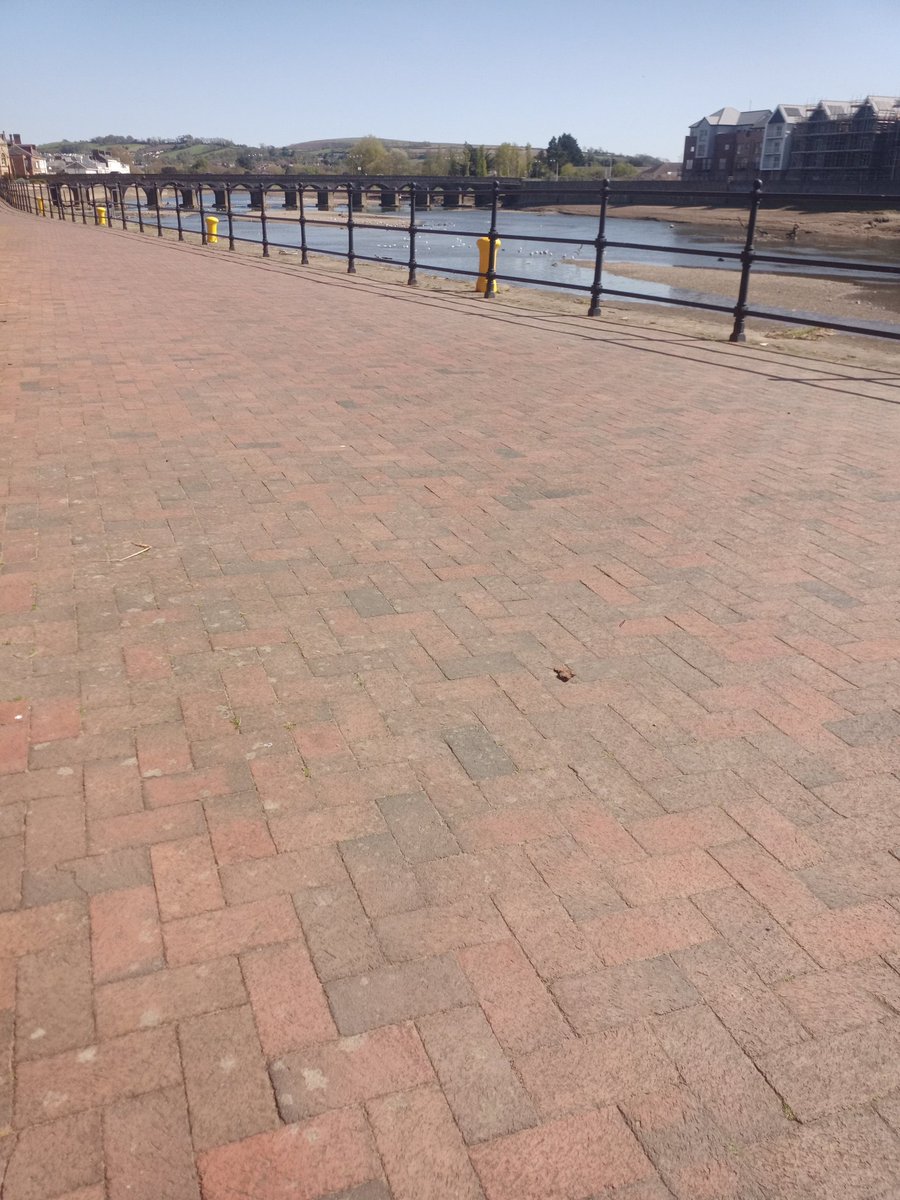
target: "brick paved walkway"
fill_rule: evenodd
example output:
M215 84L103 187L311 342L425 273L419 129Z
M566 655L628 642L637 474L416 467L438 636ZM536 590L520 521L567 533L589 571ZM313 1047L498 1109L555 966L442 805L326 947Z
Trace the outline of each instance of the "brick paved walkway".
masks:
M287 268L0 212L0 278L4 300L0 458L8 491L0 592L0 1017L15 1070L0 1100L4 1200L307 1200L337 1196L361 1200L888 1200L900 1195L900 550L899 393L891 377L595 323L521 313Z

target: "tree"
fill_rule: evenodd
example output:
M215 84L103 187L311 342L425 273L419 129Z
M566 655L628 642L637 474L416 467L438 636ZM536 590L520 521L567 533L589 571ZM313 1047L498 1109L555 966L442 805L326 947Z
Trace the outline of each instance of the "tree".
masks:
M508 142L499 144L494 154L494 167L498 175L502 177L520 177L522 172L520 158L520 151L518 147Z
M367 174L377 174L384 173L388 157L386 149L382 141L373 135L367 135L356 142L348 152L346 158L347 165L350 171L356 171Z
M546 159L550 166L558 174L567 163L575 167L581 167L585 165L584 155L576 139L570 133L563 133L556 137L551 138L546 151Z

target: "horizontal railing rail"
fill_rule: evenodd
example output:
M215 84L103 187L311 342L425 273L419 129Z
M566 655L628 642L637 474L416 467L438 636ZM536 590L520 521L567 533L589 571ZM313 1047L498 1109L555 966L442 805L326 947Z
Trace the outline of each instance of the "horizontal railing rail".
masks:
M694 247L608 238L609 209L620 194L634 201L641 188L633 184L603 182L587 187L579 180L579 195L599 206L595 236L591 239L503 230L503 241L593 247L592 282L542 281L498 269L499 213L504 201L530 195L531 182L457 178L399 181L388 178L277 176L132 176L96 177L63 175L39 179L0 179L0 197L13 207L42 217L154 233L160 238L170 228L180 241L197 236L202 246L225 241L232 252L237 244L260 245L264 258L273 249L299 251L302 265L308 265L310 254L344 258L350 274L355 274L357 260L405 268L408 285L416 285L419 270L477 279L485 300L493 297L497 282L541 286L588 295L588 316L598 316L604 296L732 314L731 342L744 342L746 319L752 318L900 340L899 326L750 305L749 292L754 264L824 270L859 276L900 279L900 264L758 252L755 245L757 221L766 199L760 180L743 196L748 216L740 249ZM604 281L607 249L683 255L739 264L737 295L733 303L704 295L673 296L613 286ZM417 239L423 235L487 241L486 267L477 269L419 262ZM445 212L459 211L468 199L485 211L486 229L445 228L418 220L437 194L443 195ZM357 248L356 230L363 228L405 236L407 253L401 258L366 253ZM360 219L365 197L377 193L384 207L409 206L409 219L403 223ZM347 243L342 249L309 244L308 228L344 229ZM310 192L328 208L333 197L347 207L332 219L310 215L307 205ZM283 212L296 209L297 217L275 216L266 199L279 190L284 196ZM853 202L870 200L874 206L900 208L900 197L856 195ZM299 243L278 240L277 228L287 222L299 226ZM779 205L809 199L808 194L777 191L769 196ZM211 234L206 219L216 214L227 230ZM249 208L236 211L232 200L249 192ZM253 221L257 236L247 237L238 232L244 221ZM734 203L735 192L704 192L704 198L723 197ZM671 197L696 193L672 188L665 193ZM167 192L174 203L162 202ZM658 202L659 192L647 193Z

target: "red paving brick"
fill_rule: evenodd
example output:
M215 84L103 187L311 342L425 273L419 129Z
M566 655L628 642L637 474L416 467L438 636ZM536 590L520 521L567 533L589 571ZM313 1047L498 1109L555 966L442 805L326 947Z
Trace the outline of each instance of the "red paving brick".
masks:
M900 1194L900 601L896 375L538 312L260 261L0 210L0 288L11 298L0 399L0 492L5 498L0 584L0 1035L12 1076L0 1083L0 1187L9 1199L416 1200L886 1200Z

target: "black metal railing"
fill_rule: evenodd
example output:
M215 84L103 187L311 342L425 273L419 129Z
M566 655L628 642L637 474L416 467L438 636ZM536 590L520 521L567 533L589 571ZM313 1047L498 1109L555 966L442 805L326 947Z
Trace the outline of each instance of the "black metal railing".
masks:
M609 209L619 195L635 204L641 192L635 184L599 182L579 199L581 203L599 202L591 283L543 281L498 270L497 245L501 236L509 241L584 246L584 238L500 231L497 218L504 198L518 206L529 190L527 181L515 184L468 178L436 182L425 178L402 183L374 182L361 177L348 182L298 177L183 178L148 176L103 178L63 176L38 179L0 180L0 197L13 207L42 217L123 229L154 230L160 238L169 227L181 241L196 236L204 247L211 241L205 218L219 212L228 230L216 236L233 252L239 242L260 245L265 258L272 248L299 251L302 265L308 265L310 253L346 258L348 273L355 274L357 260L405 268L408 286L416 286L420 270L480 279L485 300L491 300L497 281L587 294L589 317L599 315L604 296L731 314L731 342L744 342L746 320L752 318L900 340L900 326L848 320L750 305L749 290L754 265L763 264L900 280L900 264L758 252L755 245L757 220L765 199L761 180L743 195L748 215L741 249L708 248L617 240L608 236ZM740 268L736 301L656 295L604 284L607 249L673 254L735 262ZM488 240L489 251L485 270L424 263L417 259L417 238L424 234ZM436 193L442 193L445 209L458 209L467 193L473 193L475 206L489 208L489 226L481 231L418 223ZM355 231L362 228L405 233L409 251L403 259L363 253L356 246ZM282 191L287 209L296 207L299 243L272 240L266 197L272 191ZM409 205L409 222L357 221L367 194L380 192L383 206ZM339 249L309 245L309 226L338 227L346 230L346 247ZM310 216L305 200L312 191L319 207L329 208L331 196L347 204L344 220ZM899 197L854 195L853 202L879 209L900 207ZM810 200L806 194L779 191L770 197L780 206ZM704 203L720 201L734 208L735 190L703 193ZM257 221L259 236L248 237L236 232L237 221ZM236 192L250 193L250 208L237 215L232 202ZM665 201L693 198L693 190L666 189ZM199 216L199 228L193 229L184 219L185 212ZM174 208L160 205L165 191L174 195ZM659 202L664 198L654 191L646 197ZM839 208L842 196L830 197Z

